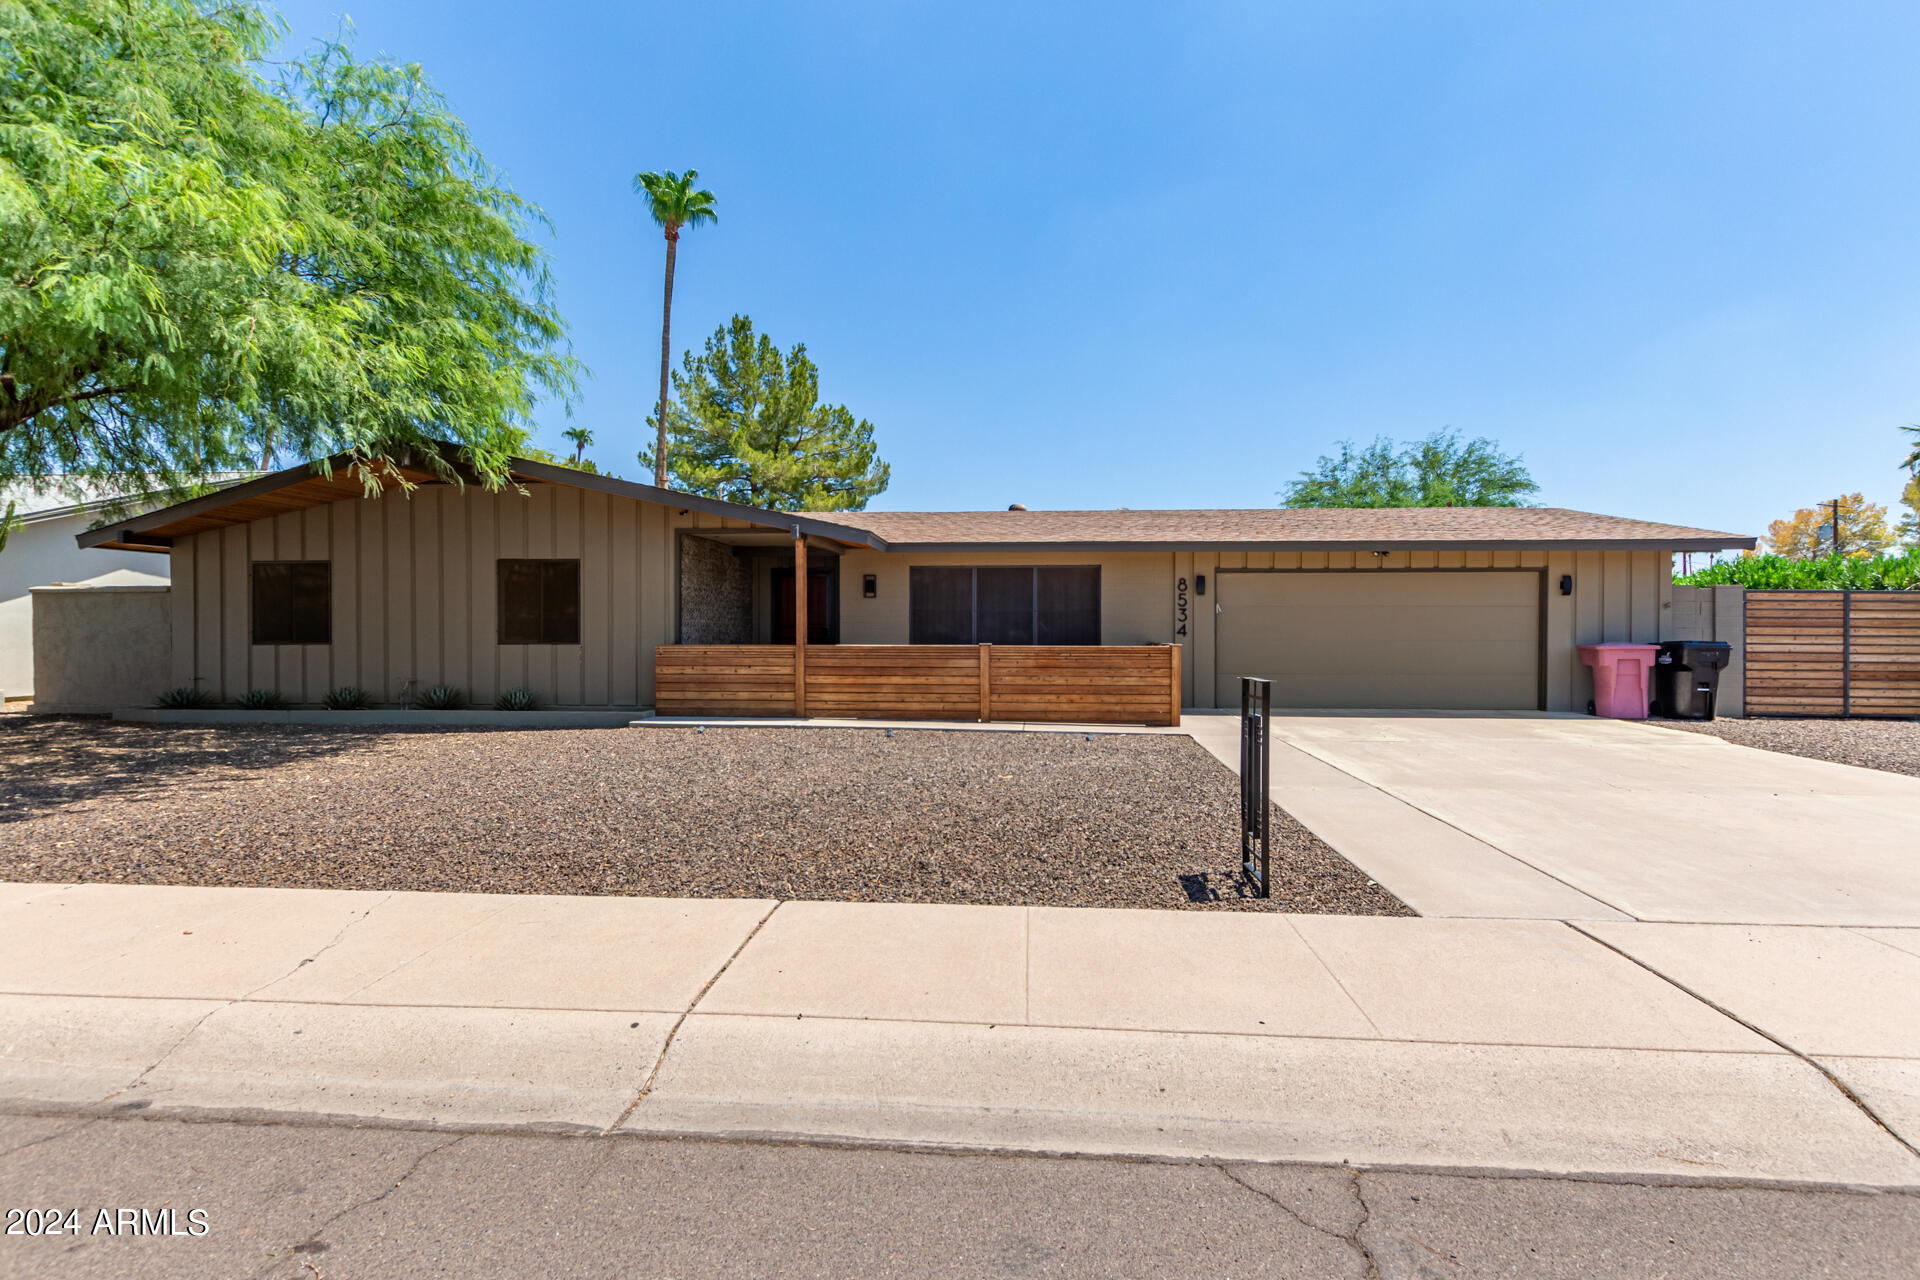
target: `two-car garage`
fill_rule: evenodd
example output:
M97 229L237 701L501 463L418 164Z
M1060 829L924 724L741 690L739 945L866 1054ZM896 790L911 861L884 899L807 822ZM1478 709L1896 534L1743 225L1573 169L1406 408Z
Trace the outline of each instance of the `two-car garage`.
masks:
M1240 676L1272 680L1272 701L1276 707L1528 710L1545 708L1542 571L1525 570L1221 571L1215 600L1216 706L1238 706Z

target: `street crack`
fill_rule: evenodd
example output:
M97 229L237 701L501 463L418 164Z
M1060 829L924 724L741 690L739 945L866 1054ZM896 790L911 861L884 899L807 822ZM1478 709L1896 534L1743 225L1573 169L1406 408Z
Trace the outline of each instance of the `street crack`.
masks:
M316 1276L324 1275L306 1256L324 1252L327 1247L322 1237L332 1226L349 1216L369 1209L383 1202L419 1171L422 1166L430 1157L458 1146L473 1135L462 1134L431 1147L420 1153L403 1173L392 1183L377 1194L355 1201L325 1219L302 1242L286 1247L285 1258L277 1257L260 1271L255 1273L256 1277L263 1276L275 1269L286 1259L297 1258Z
M1367 1280L1379 1280L1380 1273L1369 1249L1359 1238L1371 1215L1360 1185L1359 1170L1349 1170L1349 1186L1361 1215L1351 1232L1344 1232L1324 1225L1307 1216L1279 1197L1243 1179L1225 1163L1213 1166L1231 1182L1267 1202L1304 1227L1346 1245L1361 1263Z

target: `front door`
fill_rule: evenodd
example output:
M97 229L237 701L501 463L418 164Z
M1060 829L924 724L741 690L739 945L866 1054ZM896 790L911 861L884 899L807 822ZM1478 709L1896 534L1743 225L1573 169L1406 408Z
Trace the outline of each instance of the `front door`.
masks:
M832 644L832 621L829 612L831 574L827 571L808 571L808 645ZM773 582L775 597L772 644L793 644L795 639L795 615L794 572L788 569L774 571Z

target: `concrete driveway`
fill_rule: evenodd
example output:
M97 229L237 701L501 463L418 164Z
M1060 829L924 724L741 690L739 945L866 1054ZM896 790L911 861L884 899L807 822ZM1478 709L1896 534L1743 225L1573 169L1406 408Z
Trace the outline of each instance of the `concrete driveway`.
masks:
M1275 716L1274 799L1422 914L1791 925L1920 926L1920 779L1734 746L1711 737L1583 716L1318 713ZM1193 716L1188 729L1219 754L1237 730L1234 718Z

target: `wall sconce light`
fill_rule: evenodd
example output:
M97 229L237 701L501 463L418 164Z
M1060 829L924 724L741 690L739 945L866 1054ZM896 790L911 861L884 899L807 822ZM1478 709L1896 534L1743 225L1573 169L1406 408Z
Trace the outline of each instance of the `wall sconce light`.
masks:
M862 580L862 593L864 598L875 598L877 594L877 574L864 574Z
M1205 574L1197 574L1195 579L1196 589L1196 594L1203 597L1206 593L1207 580Z
M1559 584L1560 594L1563 596L1571 596L1573 593L1573 577L1569 574L1564 574L1560 577Z

